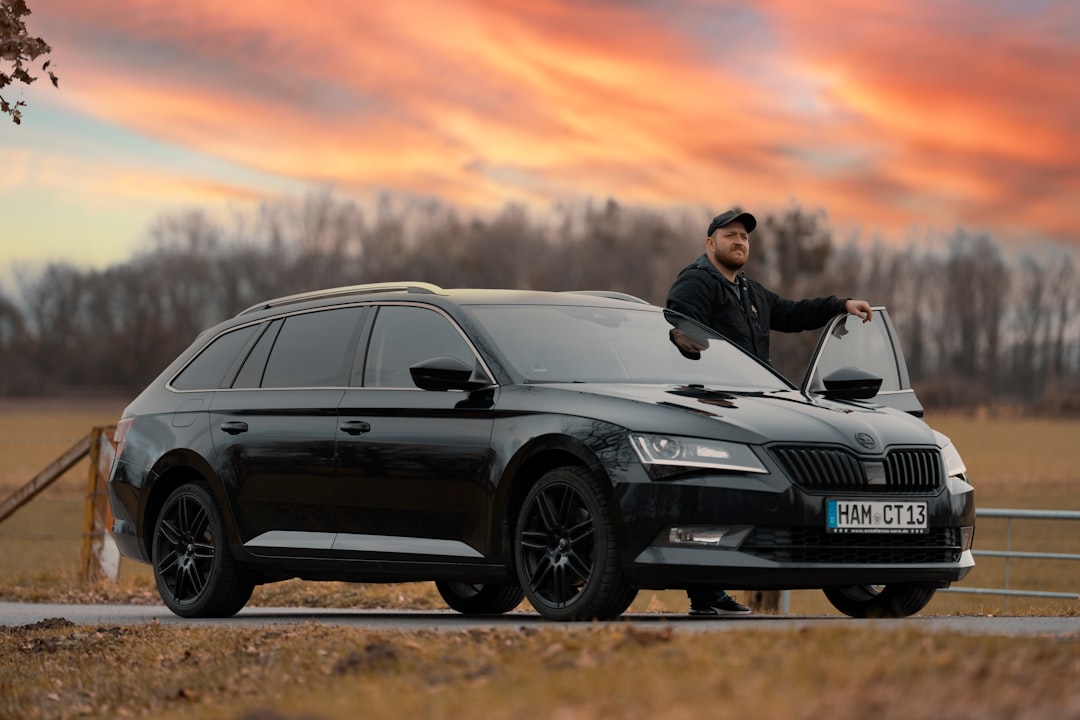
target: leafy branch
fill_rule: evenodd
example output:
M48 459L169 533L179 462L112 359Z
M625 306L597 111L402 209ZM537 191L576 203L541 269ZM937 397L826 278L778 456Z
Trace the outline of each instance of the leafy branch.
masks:
M24 0L0 0L0 91L16 80L28 85L37 79L28 69L38 58L51 52L51 48L42 38L29 36L23 17L32 14ZM26 105L25 101L9 102L0 94L0 113L9 114L15 124L21 124L22 112L21 108ZM40 69L47 73L54 87L58 87L58 78L50 68L51 60L45 60Z

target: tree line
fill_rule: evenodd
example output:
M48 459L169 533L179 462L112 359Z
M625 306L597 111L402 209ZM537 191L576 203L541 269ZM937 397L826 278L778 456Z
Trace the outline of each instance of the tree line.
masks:
M158 374L200 331L261 300L324 287L409 279L449 286L556 290L605 289L625 292L662 305L676 273L703 251L708 212L688 209L664 212L607 201L561 206L540 218L513 204L487 218L469 217L436 200L406 201L385 197L369 210L327 192L266 203L256 211L220 221L199 210L163 216L149 229L147 246L125 262L98 271L55 262L30 277L21 275L14 296L0 295L0 395L134 394ZM898 329L915 388L927 408L1012 406L1043 414L1080 414L1080 278L1070 255L1008 262L990 236L957 231L929 248L837 245L823 213L796 208L760 216L747 271L783 296L796 298L835 294L886 305ZM773 335L773 363L788 377L799 383L818 334Z

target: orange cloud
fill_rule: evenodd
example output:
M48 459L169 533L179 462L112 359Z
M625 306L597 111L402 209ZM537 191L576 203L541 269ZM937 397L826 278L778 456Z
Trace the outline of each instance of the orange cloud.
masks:
M1058 31L1054 13L1033 14L1030 4L1016 3L1013 15L1006 15L1009 3L912 3L827 1L809 5L791 0L778 0L770 4L795 49L792 57L813 75L830 79L824 94L838 121L830 137L873 149L872 176L895 184L896 190L884 195L915 200L915 207L934 208L939 218L952 214L952 223L1014 223L1078 243L1080 215L1068 198L1080 191L1080 174L1069 169L1080 166L1080 145L1073 139L1080 116L1080 95L1075 91L1076 35ZM843 191L859 190L844 182Z
M1070 200L1080 192L1080 144L1073 139L1080 117L1075 81L1078 35L1061 29L1054 5L1036 15L1022 0L1001 3L870 0L779 0L672 3L562 0L468 2L407 0L384 3L319 2L302 8L284 0L158 2L152 0L56 0L49 8L49 41L79 57L61 65L65 102L137 133L267 174L325 184L362 195L383 189L440 197L463 206L492 208L514 200L546 205L567 197L614 197L630 202L778 207L794 201L826 209L836 222L896 233L916 224L1018 228L1080 244L1080 212Z

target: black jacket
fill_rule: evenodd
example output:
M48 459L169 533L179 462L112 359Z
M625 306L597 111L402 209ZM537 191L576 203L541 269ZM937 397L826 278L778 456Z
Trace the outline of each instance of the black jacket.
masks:
M833 296L795 301L783 298L740 272L735 284L727 281L704 254L693 263L682 270L669 290L666 306L706 325L765 362L769 363L769 331L796 332L821 328L834 316L843 312L846 300Z

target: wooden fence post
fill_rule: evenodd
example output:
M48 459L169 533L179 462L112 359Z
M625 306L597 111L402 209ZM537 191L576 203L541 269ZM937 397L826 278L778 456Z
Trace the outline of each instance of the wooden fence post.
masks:
M81 576L84 581L106 579L116 582L119 574L120 554L111 533L113 519L108 498L107 484L115 454L114 436L115 426L95 427L91 432L91 440L89 449L90 461L88 476L88 486L84 509L83 536L81 555Z
M94 427L89 434L82 438L24 485L0 502L0 521L6 519L50 485L89 453L90 459L88 489L85 501L80 571L83 581L105 577L115 582L118 578L120 554L111 533L112 517L107 494L107 483L115 453L114 436L116 426Z

